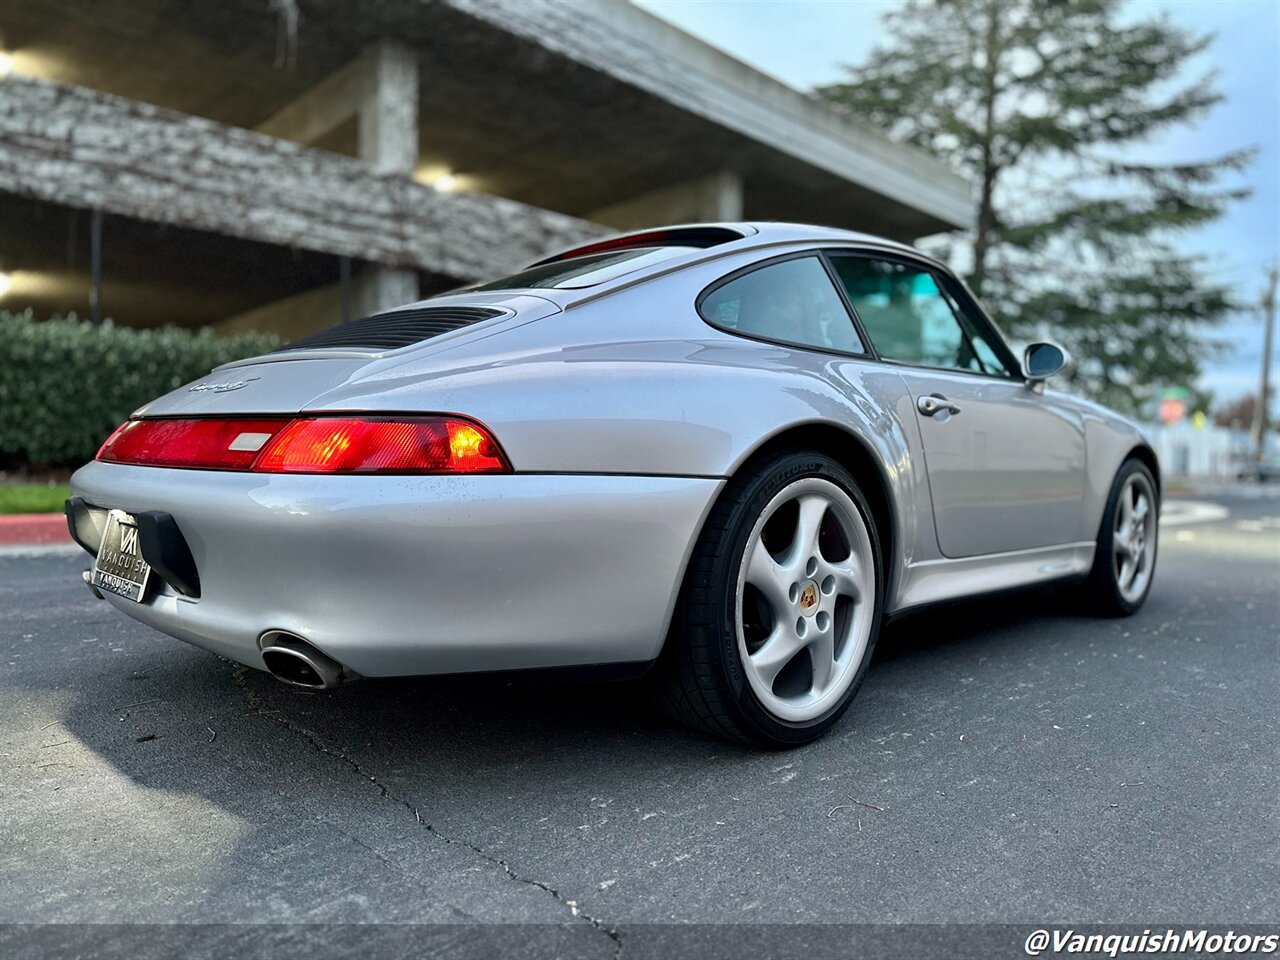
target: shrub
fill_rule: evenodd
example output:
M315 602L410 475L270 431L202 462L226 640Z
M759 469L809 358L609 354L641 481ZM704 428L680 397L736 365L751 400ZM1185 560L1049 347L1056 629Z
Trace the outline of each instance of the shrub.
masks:
M91 459L108 434L142 404L207 373L220 364L265 352L279 343L274 335L252 333L223 337L206 328L196 332L173 327L138 329L115 326L109 321L97 326L72 315L37 321L29 310L16 314L0 311L0 465L11 467L23 464L73 466Z

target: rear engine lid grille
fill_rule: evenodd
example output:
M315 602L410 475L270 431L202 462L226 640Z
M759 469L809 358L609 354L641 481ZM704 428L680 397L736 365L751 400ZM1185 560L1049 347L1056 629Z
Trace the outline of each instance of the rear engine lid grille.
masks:
M386 350L409 346L481 321L503 315L503 311L480 307L440 306L386 312L348 321L284 345L273 352L331 348L360 348Z

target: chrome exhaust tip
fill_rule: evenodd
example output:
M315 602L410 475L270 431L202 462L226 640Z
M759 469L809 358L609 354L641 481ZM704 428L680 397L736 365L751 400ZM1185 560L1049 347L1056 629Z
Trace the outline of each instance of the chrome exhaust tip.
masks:
M259 642L263 661L269 672L279 680L292 686L311 690L330 689L342 682L355 676L338 663L298 636L281 631L269 631L264 633Z
M94 597L99 600L105 599L103 595L99 590L94 583L91 571L86 570L82 572L82 578Z

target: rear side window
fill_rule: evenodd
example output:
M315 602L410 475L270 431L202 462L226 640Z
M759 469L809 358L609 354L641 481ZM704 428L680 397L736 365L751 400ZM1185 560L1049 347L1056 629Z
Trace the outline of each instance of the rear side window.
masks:
M911 364L968 371L1006 377L1010 374L980 330L958 310L949 296L940 288L934 275L925 268L870 257L832 256L832 264L867 335L881 357Z
M737 277L715 288L701 299L699 309L703 318L712 325L745 336L847 353L863 353L864 349L851 318L821 261L814 255L771 263Z
M463 289L482 291L519 289L586 288L607 281L645 267L700 249L692 246L661 246L632 248L592 254L538 265L504 278Z

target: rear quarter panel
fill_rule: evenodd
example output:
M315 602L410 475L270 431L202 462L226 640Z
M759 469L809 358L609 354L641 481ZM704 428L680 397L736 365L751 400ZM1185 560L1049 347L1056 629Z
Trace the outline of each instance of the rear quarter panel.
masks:
M461 347L451 353L448 364L406 365L338 387L309 405L309 411L366 410L452 412L473 417L491 428L518 472L726 477L763 445L788 429L814 424L836 425L872 453L884 470L904 563L920 554L919 508L928 498L911 437L903 428L903 410L910 417L910 400L897 371L860 360L743 339L712 328L697 316L693 304L700 289L737 265L716 263L651 281L509 331L476 348Z

